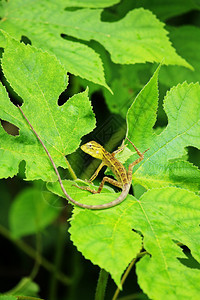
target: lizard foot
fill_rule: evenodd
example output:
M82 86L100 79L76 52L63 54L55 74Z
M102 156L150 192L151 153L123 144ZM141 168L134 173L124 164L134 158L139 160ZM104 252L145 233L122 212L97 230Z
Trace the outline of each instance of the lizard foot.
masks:
M90 187L84 186L73 185L75 184L72 185L80 189L89 191L90 192L94 194L99 193L95 190L92 190Z

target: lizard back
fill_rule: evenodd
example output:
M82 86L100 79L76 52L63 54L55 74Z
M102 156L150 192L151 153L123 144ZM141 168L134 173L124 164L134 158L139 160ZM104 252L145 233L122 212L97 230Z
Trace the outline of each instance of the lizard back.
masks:
M114 157L114 155L108 152L104 149L103 152L103 161L105 165L109 167L116 176L118 181L122 183L122 186L128 183L129 183L127 173L127 171L121 162Z

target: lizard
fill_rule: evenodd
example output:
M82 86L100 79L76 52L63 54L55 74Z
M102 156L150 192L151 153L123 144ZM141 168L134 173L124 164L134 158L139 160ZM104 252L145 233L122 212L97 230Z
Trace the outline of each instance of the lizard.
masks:
M88 154L95 158L101 159L102 161L96 171L88 181L90 183L96 178L99 172L104 165L110 168L116 176L117 180L105 176L101 182L97 191L85 186L84 187L75 186L81 189L89 191L92 193L100 193L102 189L105 182L107 182L113 185L122 189L121 194L114 200L110 202L104 204L96 205L89 205L80 203L72 198L66 191L63 185L62 180L59 173L57 168L48 150L42 140L33 127L24 113L21 107L17 105L22 114L34 133L44 149L48 156L58 178L59 183L62 190L66 198L72 203L82 208L97 210L110 208L115 206L122 202L127 196L129 192L131 186L132 180L132 175L133 167L137 164L144 159L144 153L150 149L146 149L142 154L133 143L126 136L126 138L132 145L136 151L139 156L140 157L130 164L127 171L123 165L115 156L116 154L121 152L124 148L126 146L123 141L121 148L120 146L115 152L110 153L104 149L101 145L94 141L87 142L87 143L81 146L81 149Z

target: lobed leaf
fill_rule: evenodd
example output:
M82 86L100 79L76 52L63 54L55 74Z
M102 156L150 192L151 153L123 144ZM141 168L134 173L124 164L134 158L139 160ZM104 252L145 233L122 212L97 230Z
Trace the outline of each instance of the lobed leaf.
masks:
M127 115L128 131L128 136L141 151L150 148L142 162L134 167L133 176L133 183L140 184L147 188L167 186L182 186L194 191L199 191L200 184L199 179L200 171L191 164L184 162L175 162L186 153L184 147L191 146L200 148L199 136L200 128L200 106L199 102L200 92L200 88L199 84L187 84L186 82L171 89L167 94L164 100L164 108L168 118L168 126L157 136L152 129L156 119L155 113L157 108L158 95L157 80L158 68L150 81L143 89L136 98L129 110ZM134 161L137 157L135 154L128 162Z
M4 30L19 40L24 36L28 38L34 46L36 46L53 54L59 59L65 68L66 72L74 74L98 84L105 86L109 90L111 89L106 85L103 66L100 56L93 49L78 41L72 41L65 38L68 33L65 29L65 25L70 28L72 26L71 21L67 25L67 19L73 18L73 12L65 11L67 4L65 1L52 1L47 0L42 2L37 0L33 1L29 0L25 2L21 0L2 3L1 15L2 19L0 28ZM82 21L80 20L76 26L81 24Z
M62 106L58 106L57 101L60 94L67 86L68 79L64 69L56 58L35 48L28 45L21 44L6 35L6 43L5 50L2 61L2 67L5 76L14 90L24 100L23 110L31 123L46 145L54 160L57 166L62 166L66 168L68 163L64 156L75 151L78 147L80 143L80 138L91 131L95 125L95 120L91 105L87 96L87 90L72 97ZM42 178L47 181L57 180L48 157L24 118L18 108L11 103L3 85L0 89L1 95L0 114L0 118L11 123L20 128L20 135L15 137L7 134L2 128L0 129L1 141L0 147L1 159L1 177L11 177L17 173L19 162L26 159L26 177L30 180Z
M152 299L197 299L200 291L198 283L200 278L200 270L188 267L182 263L181 258L187 258L180 247L176 243L177 241L187 246L196 260L200 263L199 246L200 235L199 226L199 218L200 212L199 197L190 192L184 190L173 188L167 188L163 189L155 189L148 192L143 195L140 201L143 218L139 213L139 211L135 211L133 221L135 224L134 228L142 232L144 236L144 247L150 255L143 257L136 265L136 272L138 276L138 281L140 286L143 290Z
M126 218L128 212L132 202L129 197L120 206L111 208L112 209L98 211L82 210L76 207L74 209L74 213L72 217L71 224L69 231L71 235L71 240L86 258L91 260L95 264L96 264L110 273L117 285L120 286L120 279L123 272L131 261L141 249L142 243L141 237L136 233L131 230L130 224L130 220ZM112 201L116 198L117 194L101 194L99 195L95 194L81 199L83 202L88 204L93 203L100 204Z
M191 192L172 187L161 189L154 189L147 192L139 200L129 195L126 200L119 205L108 210L96 211L83 210L79 208L75 207L71 222L70 232L72 241L82 253L85 257L109 272L118 286L120 286L120 278L124 270L141 249L142 245L141 237L143 237L143 245L145 249L149 254L142 258L137 264L137 271L139 283L144 291L150 298L157 299L164 299L167 293L174 299L179 299L184 293L189 297L197 296L199 292L198 284L194 283L199 281L200 274L199 270L189 268L182 264L178 258L186 258L181 249L176 243L178 241L189 247L192 254L198 262L200 262L199 247L200 234L199 225L200 210L199 197ZM114 195L103 195L98 195L98 199L103 203L111 201L115 198ZM91 195L84 199L84 203L94 203L97 195Z
M1 17L2 17L1 28L20 40L22 36L28 37L33 45L55 54L62 63L67 71L73 74L78 75L91 81L109 88L105 82L104 71L100 57L94 50L73 38L85 41L95 40L102 44L110 53L113 62L123 64L129 64L149 62L160 62L164 59L165 64L170 64L181 65L192 68L184 59L177 55L167 36L167 31L163 29L164 25L149 11L141 8L130 11L124 18L116 22L101 22L101 14L103 10L99 9L84 9L73 11L68 11L64 9L67 4L63 1L30 1L14 0L16 1L3 2ZM69 37L74 39L69 41Z

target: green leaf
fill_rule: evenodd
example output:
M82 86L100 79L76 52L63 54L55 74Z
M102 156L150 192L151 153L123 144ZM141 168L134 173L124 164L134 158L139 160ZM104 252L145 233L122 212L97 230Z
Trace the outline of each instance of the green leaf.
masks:
M128 135L141 152L149 148L151 149L146 153L143 161L134 167L133 174L133 183L143 185L146 189L155 187L170 186L182 186L194 191L199 191L199 170L191 164L184 162L175 162L186 153L184 147L191 146L200 148L199 132L200 120L200 105L199 101L200 95L200 88L199 84L187 84L186 82L171 89L167 94L164 100L164 108L168 118L168 126L162 131L160 135L156 135L153 130L153 126L155 122L158 97L157 78L158 69L153 76L147 85L143 89L136 98L128 112L127 118L128 128ZM133 155L129 161L130 162L134 161L139 156Z
M128 111L126 121L127 119L127 134L132 141L139 147L143 147L151 143L153 132L153 126L156 120L156 114L158 103L158 74L161 66L159 66L149 81L143 88L137 96L130 107Z
M66 3L66 7L82 7L99 8L103 7L102 8L111 6L121 1L119 0L107 0L95 1L95 2L92 0L66 0L65 3Z
M69 231L71 234L71 239L78 249L86 258L91 260L95 264L96 264L110 273L116 284L120 286L120 280L121 276L133 257L135 257L142 247L141 237L130 229L130 220L126 219L128 207L129 207L131 202L128 197L126 201L119 206L108 210L96 211L92 211L88 210L82 211L76 207L75 207L73 216L71 222L71 227ZM84 203L95 203L95 199L98 199L98 204L109 202L116 198L116 194L102 194L96 195L91 195L82 199Z
M92 189L98 190L98 186L96 186L93 184L86 183L85 181L79 180L74 181L68 180L62 180L64 188L74 200L82 202L81 200L85 197L88 196L88 192L80 189L75 186L75 185L82 186L88 186ZM66 198L62 190L61 189L59 182L48 182L47 185L47 189L53 193L57 195L66 199ZM111 187L105 186L103 190L102 189L102 194L105 193L112 192L113 194L114 190Z
M163 176L166 176L166 180L167 180L167 176L170 180L170 181L175 182L176 186L180 187L187 188L189 187L191 191L196 191L198 192L200 188L200 171L197 167L186 161L174 161L176 162L169 163L167 174L163 174Z
M16 1L3 2L1 17L2 17L1 28L20 40L22 35L28 37L33 45L56 55L62 63L67 71L101 85L107 87L104 76L104 71L100 57L94 50L82 43L75 40L68 40L72 37L77 39L86 41L95 40L102 44L110 53L113 62L123 64L129 64L149 62L160 62L164 59L165 64L170 64L183 65L191 69L191 67L184 59L177 55L167 36L167 31L163 29L164 25L149 11L141 8L130 11L123 19L116 22L101 22L102 9L81 9L74 11L63 10L66 6L65 1L31 1L16 0Z
M109 89L105 81L104 72L101 59L95 51L86 45L77 41L71 41L64 38L63 34L68 34L64 26L72 27L71 20L67 25L67 19L72 19L75 12L69 12L64 10L65 6L66 6L65 1L44 1L42 2L37 0L33 1L29 0L25 3L21 0L6 2L2 4L1 15L3 21L0 28L6 31L20 41L21 36L26 36L31 40L31 44L49 52L50 53L56 55L57 57L62 63L66 71L96 83L104 86ZM80 16L80 20L75 27L80 26L82 22ZM17 27L16 24L16 19L17 21Z
M22 191L16 198L12 204L9 217L10 221L10 229L14 238L19 238L27 235L34 234L40 231L52 223L58 216L60 212L59 208L55 207L56 202L58 202L58 198L54 195L52 193L39 191L33 188L29 188Z
M165 58L165 64L178 64L190 67L189 64L177 55L171 45L166 35L167 32L163 29L163 24L157 20L151 12L143 9L136 9L128 13L125 18L117 22L112 23L102 22L100 20L102 10L89 10L85 9L85 10L73 12L73 15L70 11L66 17L68 17L67 21L58 20L66 29L70 35L86 40L94 39L98 41L110 52L113 62L126 64L143 62L142 63L147 61L152 62L156 61L159 62ZM83 20L80 28L75 27L80 19ZM70 21L71 28L66 27ZM147 24L149 29L144 29Z
M181 262L180 258L187 258L180 247L176 243L177 240L187 246L196 260L200 263L199 247L200 235L199 224L200 210L199 197L190 192L184 190L173 188L151 190L143 195L140 202L135 211L132 219L135 224L134 228L139 231L144 235L144 247L150 255L143 257L136 265L136 272L138 276L138 281L140 286L150 299L197 299L200 292L200 288L198 283L200 279L200 270L188 267ZM142 207L138 210L139 205Z
M143 238L144 248L151 256L146 255L141 261L137 263L137 271L139 278L139 282L144 292L154 299L165 299L164 295L167 293L172 296L177 286L177 295L169 299L180 299L180 295L185 292L187 296L198 295L199 291L198 284L191 287L190 278L192 278L194 282L198 282L200 278L200 271L195 269L191 269L183 265L177 258L186 258L180 248L176 245L175 241L181 242L188 246L196 260L200 262L199 247L200 234L199 225L200 210L199 197L192 193L181 189L171 187L163 189L155 189L147 192L138 200L129 195L126 200L118 206L108 210L98 211L81 210L81 208L74 208L75 213L72 218L70 231L72 241L87 259L98 265L110 273L116 284L120 286L120 278L124 270L141 249L142 245L141 235ZM114 195L105 195L98 195L98 199L105 203L114 199ZM86 203L95 202L96 195L91 195L83 200ZM179 272L175 272L178 268ZM178 287L182 286L182 290Z
M187 78L187 82L195 82L200 80L200 59L199 55L200 49L200 28L193 26L187 26L173 27L169 26L168 29L170 33L170 39L172 40L173 44L177 50L177 52L187 60L194 68L194 70L190 70L184 67L178 66L163 66L160 73L160 81L167 86L172 86L185 81Z
M46 145L54 160L57 166L62 166L66 168L68 165L65 155L74 152L79 146L81 137L91 131L95 126L95 120L91 105L87 95L87 90L72 97L62 106L57 106L57 101L59 96L66 87L68 79L64 69L56 58L35 48L28 45L21 44L5 35L7 45L3 56L2 63L3 71L6 78L14 90L24 101L22 108L31 123ZM0 91L1 95L0 114L0 118L9 122L20 128L20 135L15 137L7 134L2 127L0 130L1 178L11 176L17 174L20 161L24 160L27 162L26 169L26 175L27 179L31 180L40 178L47 181L56 180L55 173L45 152L24 118L18 108L11 103L4 88L1 84Z

